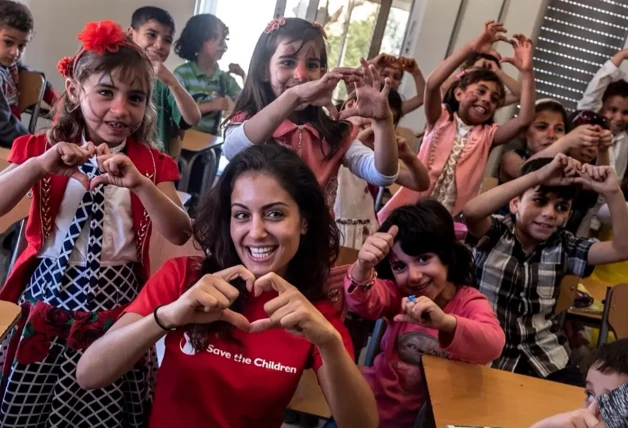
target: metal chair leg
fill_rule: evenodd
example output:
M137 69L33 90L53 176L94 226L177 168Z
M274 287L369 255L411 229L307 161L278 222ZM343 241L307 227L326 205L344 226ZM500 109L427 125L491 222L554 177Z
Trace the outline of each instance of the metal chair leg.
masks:
M8 271L10 274L15 264L17 259L22 252L26 247L25 229L26 225L26 219L22 219L20 223L18 238L14 249L11 258Z
M599 348L605 344L608 339L609 327L608 318L611 305L612 293L612 287L607 287L601 324L599 336L598 341L597 348Z

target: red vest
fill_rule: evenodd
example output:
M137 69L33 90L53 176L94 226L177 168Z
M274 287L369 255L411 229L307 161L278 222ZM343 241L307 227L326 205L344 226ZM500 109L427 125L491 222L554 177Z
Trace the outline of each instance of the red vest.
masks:
M32 187L33 197L26 226L27 247L17 260L5 284L0 290L0 300L17 302L24 290L39 262L37 255L49 237L61 205L69 178L50 174ZM176 166L172 158L128 137L125 154L132 160L138 170L155 183L172 180L172 175L162 173L169 167ZM139 281L143 284L150 275L149 256L149 241L151 233L151 221L138 197L131 191L131 207L135 238L141 269L137 272ZM31 157L39 156L52 146L47 143L46 134L20 137L14 141L12 150L8 160L13 163L21 164Z

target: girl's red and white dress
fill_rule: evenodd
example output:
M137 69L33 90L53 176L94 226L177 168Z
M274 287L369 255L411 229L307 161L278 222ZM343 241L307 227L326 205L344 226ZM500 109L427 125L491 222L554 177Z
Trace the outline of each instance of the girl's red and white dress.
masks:
M0 299L19 303L22 308L21 321L0 346L0 363L3 367L0 390L0 427L142 427L151 409L156 357L154 351L149 352L130 372L108 387L91 391L82 390L76 381L76 366L84 350L110 328L126 307L138 294L150 271L148 252L151 229L151 221L139 198L128 189L109 185L86 191L78 181L67 177L48 175L31 189L33 197L26 228L27 247L18 259L4 286L0 291ZM178 169L173 159L144 144L129 138L111 152L122 152L131 159L138 171L156 183L179 180ZM16 138L8 161L19 165L51 148L44 135ZM96 162L93 157L79 169L91 179L100 174Z

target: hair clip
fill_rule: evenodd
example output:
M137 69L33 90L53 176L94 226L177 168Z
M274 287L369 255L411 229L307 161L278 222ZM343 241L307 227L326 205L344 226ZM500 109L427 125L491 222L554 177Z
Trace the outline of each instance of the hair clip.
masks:
M273 32L281 27L286 24L286 19L282 17L282 18L275 19L270 22L266 27L264 31L264 33L269 34Z
M323 27L320 23L316 22L311 22L312 26L319 32L324 39L327 39L327 36L325 31Z
M118 24L109 20L95 22L88 22L85 26L82 32L78 34L77 38L82 42L82 46L75 57L66 57L58 62L57 67L62 76L67 77L71 77L77 62L84 53L89 51L102 56L105 52L115 53L124 45L132 45L126 41L126 35L122 27Z
M454 76L458 79L461 79L463 77L467 74L467 70L463 70L461 71Z
M57 69L61 75L62 76L66 78L68 78L72 76L73 66L74 62L74 58L72 57L64 57L59 61L57 65Z

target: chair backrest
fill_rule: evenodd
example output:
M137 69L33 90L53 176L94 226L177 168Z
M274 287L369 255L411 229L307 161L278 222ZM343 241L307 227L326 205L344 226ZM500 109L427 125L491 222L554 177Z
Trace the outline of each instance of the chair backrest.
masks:
M614 332L617 339L623 339L628 338L628 312L626 309L628 306L628 284L624 283L620 283L613 287L610 293L610 302L605 303L610 306L608 314L608 322L611 328Z
M359 251L353 248L345 247L340 246L338 257L336 261L336 266L340 266L349 265L353 264L358 258Z
M560 285L560 290L555 307L554 312L556 315L566 312L569 308L573 306L575 299L576 293L580 279L578 276L569 275L564 277Z
M24 112L28 108L32 106L33 110L31 114L31 119L29 125L29 131L34 134L39 115L41 100L42 102L45 92L46 80L43 74L39 72L22 69L19 73L19 96L18 107L20 112Z
M43 98L45 90L45 85L46 81L42 73L22 69L19 73L19 97L18 106L21 113L28 108L40 102Z
M418 153L419 145L419 139L416 135L414 131L408 128L397 126L395 130L396 134L397 134L405 139L407 143L410 148L414 153Z

